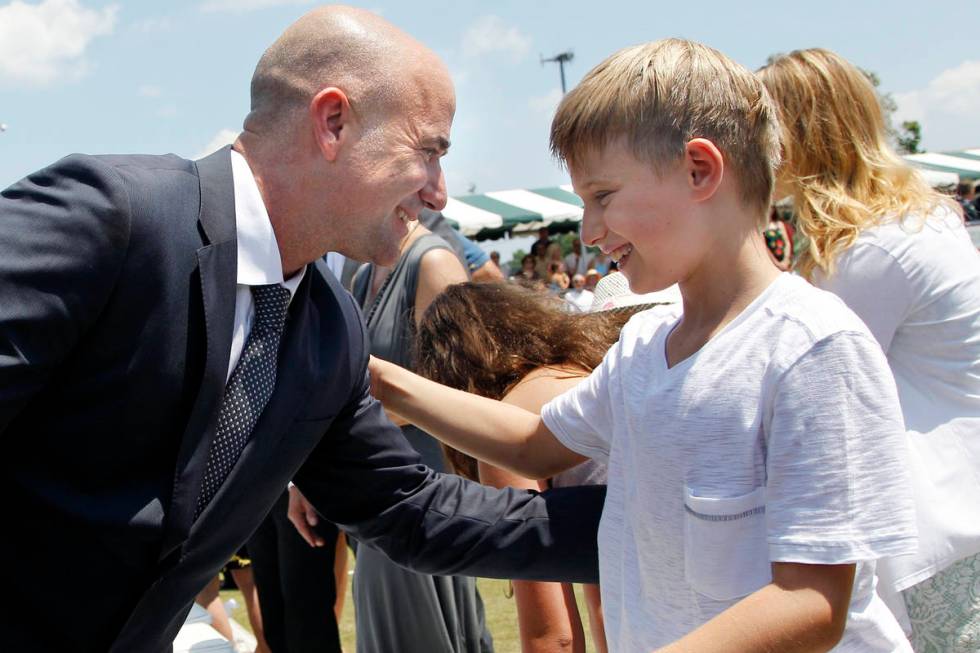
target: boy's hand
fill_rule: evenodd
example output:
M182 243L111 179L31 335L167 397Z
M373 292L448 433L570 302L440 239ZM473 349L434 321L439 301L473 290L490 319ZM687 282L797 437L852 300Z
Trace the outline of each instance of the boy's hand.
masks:
M391 374L401 370L399 366L370 355L368 368L371 381L370 393L379 401L383 404L386 415L391 422L400 427L412 423L392 410L390 406L385 405L385 393L386 382L390 377Z
M397 366L372 355L369 359L368 371L369 371L371 385L370 390L371 394L379 401L384 403L384 388L385 370Z

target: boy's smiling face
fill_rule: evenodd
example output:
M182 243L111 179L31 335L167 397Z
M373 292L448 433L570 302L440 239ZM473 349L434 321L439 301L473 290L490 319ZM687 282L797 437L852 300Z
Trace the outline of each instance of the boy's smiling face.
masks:
M569 167L574 190L584 201L582 236L586 244L597 246L618 262L620 271L626 276L633 292L642 293L657 291L683 280L693 273L701 259L707 236L697 210L698 202L689 182L688 168L683 157L660 176L651 165L636 158L620 139L612 142L599 151L591 150Z

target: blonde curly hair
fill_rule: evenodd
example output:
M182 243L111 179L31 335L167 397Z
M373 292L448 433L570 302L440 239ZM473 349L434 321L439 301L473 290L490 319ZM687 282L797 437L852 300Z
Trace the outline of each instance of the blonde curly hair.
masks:
M862 231L886 219L916 217L922 219L947 199L929 187L919 174L896 154L888 144L884 118L875 89L865 73L836 54L824 49L816 48L796 51L780 56L757 72L777 106L783 151L782 164L777 173L777 186L791 190L798 226L810 242L795 265L801 275L810 280L816 268L830 276L837 257L854 243Z

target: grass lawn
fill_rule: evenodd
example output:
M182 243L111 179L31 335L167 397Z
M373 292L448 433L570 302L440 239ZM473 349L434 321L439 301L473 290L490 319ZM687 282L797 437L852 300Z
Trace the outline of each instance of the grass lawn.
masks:
M488 627L494 639L496 653L520 653L520 647L515 604L513 599L507 597L508 582L500 580L478 579L478 587L485 605ZM350 598L349 585L340 627L343 648L346 653L355 653L354 612ZM222 602L234 597L238 607L231 616L244 627L250 630L250 626L240 593L236 590L223 590L221 594ZM579 586L576 586L576 593L584 626L586 630L587 650L594 651L589 630L587 612Z

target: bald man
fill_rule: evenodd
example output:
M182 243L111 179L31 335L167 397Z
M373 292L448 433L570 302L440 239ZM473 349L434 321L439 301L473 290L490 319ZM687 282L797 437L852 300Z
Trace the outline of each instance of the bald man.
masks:
M395 262L401 241L422 208L441 209L447 199L439 159L447 152L455 95L445 67L432 52L377 16L345 7L314 10L289 27L261 58L252 80L251 110L234 145L196 162L172 156L70 156L17 182L0 194L0 431L4 447L0 488L7 525L0 541L0 582L10 603L0 614L0 639L4 650L157 652L168 650L194 598L258 525L291 478L324 517L395 561L425 573L596 581L595 530L604 492L594 489L541 494L492 490L426 469L369 393L365 332L359 311L319 259L328 251L385 265ZM52 612L50 599L58 587L71 588L72 608Z

